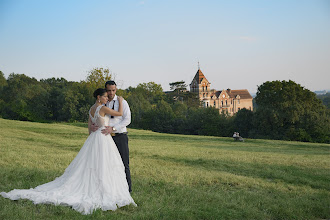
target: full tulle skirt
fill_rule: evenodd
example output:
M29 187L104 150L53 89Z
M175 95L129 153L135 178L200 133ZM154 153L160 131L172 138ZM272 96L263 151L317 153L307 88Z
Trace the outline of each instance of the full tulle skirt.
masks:
M30 189L15 189L7 193L1 192L2 196L11 200L26 199L32 200L36 204L50 204L71 206L75 210L83 214L91 214L95 209L110 210L116 210L117 208L131 204L136 205L129 192L124 166L117 148L111 136L101 134L100 129L94 132L88 137L80 151L71 163L66 169L63 175L57 178L53 181Z

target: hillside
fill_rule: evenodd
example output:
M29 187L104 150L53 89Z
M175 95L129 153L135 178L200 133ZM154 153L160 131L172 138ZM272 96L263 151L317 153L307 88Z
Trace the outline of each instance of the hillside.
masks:
M132 175L133 190L132 195L139 207L125 207L113 212L105 212L98 210L91 215L95 218L104 219L114 218L119 219L330 219L330 145L322 144L266 140L253 140L249 139L244 142L235 142L230 138L165 134L141 130L129 129L130 163ZM77 153L87 137L87 128L72 125L35 123L0 119L0 192L15 189L30 188L48 182L61 175ZM35 205L27 200L13 201L0 197L0 219L89 219L91 216L83 216L67 207L48 205Z

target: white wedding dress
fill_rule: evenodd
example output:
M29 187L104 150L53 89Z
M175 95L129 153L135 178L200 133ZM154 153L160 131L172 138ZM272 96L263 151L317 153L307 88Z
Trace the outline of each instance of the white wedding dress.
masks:
M115 210L119 207L125 206L131 204L137 206L130 195L123 164L117 148L111 136L102 134L101 131L104 126L109 124L109 117L103 117L99 115L99 111L102 106L98 106L93 117L89 112L90 119L99 126L98 130L90 134L80 151L71 163L66 169L63 175L57 178L53 181L30 189L15 189L7 193L1 192L2 196L11 200L26 199L32 200L34 204L47 203L51 203L57 205L65 205L70 206L75 210L83 214L91 214L94 210L99 208L103 210Z

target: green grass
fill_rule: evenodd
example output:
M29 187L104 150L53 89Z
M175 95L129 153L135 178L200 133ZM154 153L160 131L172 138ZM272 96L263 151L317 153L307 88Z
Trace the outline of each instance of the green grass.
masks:
M91 216L84 216L68 207L49 205L35 205L28 200L11 201L0 196L0 219L88 219L92 218L97 219L330 219L330 145L322 144L266 140L255 140L249 139L244 142L235 142L230 138L162 134L148 131L129 129L130 163L132 175L133 189L132 196L139 207L124 207L114 212L97 210ZM50 181L61 175L80 149L87 137L87 129L81 124L49 124L15 121L0 119L0 191L9 191L13 189L31 188Z

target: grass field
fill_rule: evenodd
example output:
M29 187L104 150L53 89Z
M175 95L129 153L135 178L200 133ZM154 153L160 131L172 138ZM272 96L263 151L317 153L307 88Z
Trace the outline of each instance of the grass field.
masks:
M162 134L148 131L129 129L130 163L132 175L133 190L132 196L139 207L124 207L114 212L97 210L92 215L84 216L68 207L49 205L35 205L28 200L11 201L0 196L0 219L91 219L160 219L330 219L330 145L309 143L266 140L246 140L246 142L235 142L230 138ZM87 137L87 128L65 124L49 124L15 121L0 119L0 192L33 187L48 182L61 175L80 149Z

